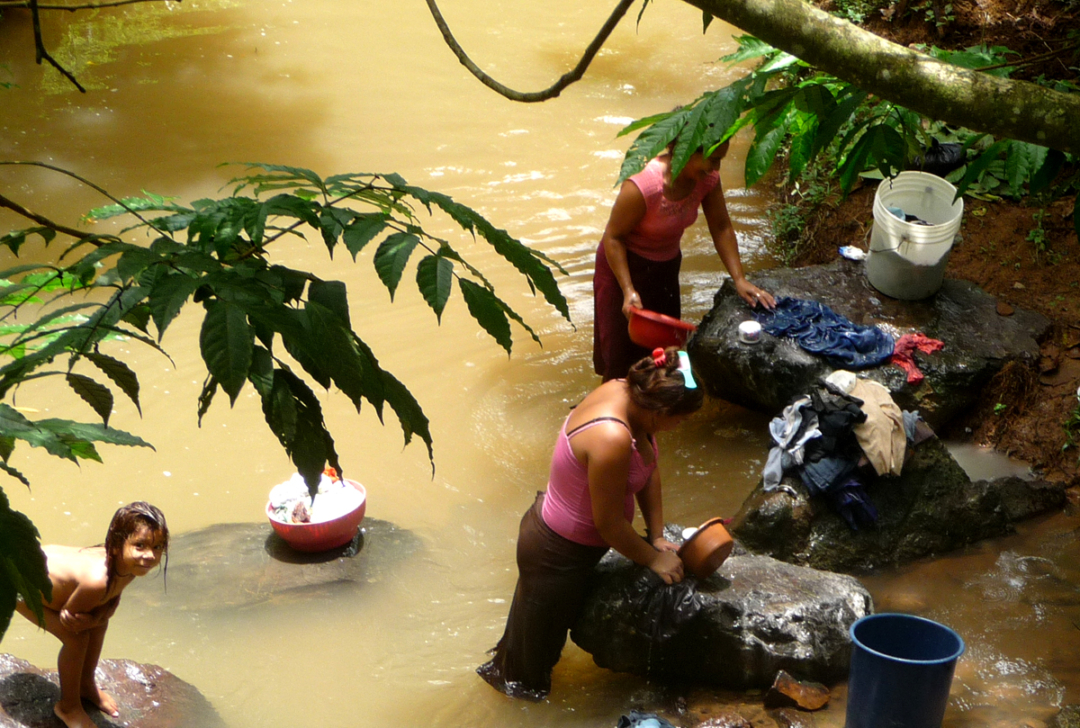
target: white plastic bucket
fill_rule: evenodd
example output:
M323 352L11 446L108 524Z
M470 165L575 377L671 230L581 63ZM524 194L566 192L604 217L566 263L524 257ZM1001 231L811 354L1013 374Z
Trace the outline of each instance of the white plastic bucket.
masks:
M917 300L933 295L941 287L949 254L960 225L963 211L963 198L953 201L957 189L942 177L918 171L906 171L880 183L876 192L873 207L874 220L866 266L867 277L874 288L891 297L906 300ZM898 208L928 224L903 221L887 208Z

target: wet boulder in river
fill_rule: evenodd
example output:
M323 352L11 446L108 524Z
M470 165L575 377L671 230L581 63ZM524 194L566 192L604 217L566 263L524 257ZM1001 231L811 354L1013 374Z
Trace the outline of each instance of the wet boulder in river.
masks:
M846 573L859 573L957 549L976 541L1009 533L1014 523L1040 513L1063 507L1066 493L1059 485L1014 476L972 481L940 441L933 438L913 448L899 476L870 477L866 481L866 492L878 513L877 524L854 531L822 498L811 497L797 476L784 478L781 489L766 492L761 483L744 502L728 529L749 550L800 565Z
M267 522L219 524L196 531L173 535L169 548L166 589L155 576L137 580L124 592L125 612L136 602L145 606L187 611L244 608L268 602L315 600L389 579L399 565L422 547L420 540L412 533L385 521L365 517L357 540L353 544L319 553L302 553L292 550L271 528Z
M197 689L161 667L124 660L102 659L98 666L98 685L117 700L121 716L115 719L105 716L95 709L88 710L99 725L123 725L132 728L224 728L225 724L209 702ZM55 728L62 725L53 712L53 707L61 695L56 670L43 670L8 654L0 654L0 728Z
M612 551L598 565L595 585L570 636L601 667L660 679L681 680L733 689L768 688L780 670L825 683L845 678L850 655L849 627L856 619L873 612L870 594L852 577L795 566L764 556L750 555L738 548L713 576L702 582L691 576L678 585L665 586L658 576Z
M1008 361L1039 362L1038 339L1049 330L1049 322L1038 313L1017 309L1009 317L998 314L995 298L968 281L946 280L935 296L919 301L901 301L887 297L868 284L862 264L841 259L828 265L775 269L754 274L753 282L777 296L818 301L858 325L876 325L895 337L916 332L945 343L937 353L914 355L925 378L921 384L909 384L904 370L887 363L857 373L886 386L901 409L918 410L926 421L937 428L978 401L983 387ZM792 341L763 334L756 345L738 342L738 323L753 318L752 310L738 297L730 280L725 281L715 296L714 304L687 346L698 378L711 395L775 416L796 397L808 392L836 368L819 356L808 353Z

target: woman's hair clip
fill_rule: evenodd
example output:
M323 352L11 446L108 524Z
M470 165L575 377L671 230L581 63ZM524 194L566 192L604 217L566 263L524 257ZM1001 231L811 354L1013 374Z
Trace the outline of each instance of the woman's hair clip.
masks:
M679 364L678 371L683 374L684 382L684 386L688 389L696 389L697 385L692 372L688 354L684 351L678 351Z
M665 350L661 347L658 347L653 350L652 355L654 366L658 368L665 366L667 362Z

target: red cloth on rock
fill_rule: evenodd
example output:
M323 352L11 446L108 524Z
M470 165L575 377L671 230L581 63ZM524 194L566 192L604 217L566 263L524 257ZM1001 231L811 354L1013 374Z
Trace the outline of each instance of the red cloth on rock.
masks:
M915 363L913 355L915 351L927 354L939 351L945 346L942 341L930 338L921 333L906 334L897 340L889 362L902 368L907 374L907 383L912 384L920 384L925 378Z

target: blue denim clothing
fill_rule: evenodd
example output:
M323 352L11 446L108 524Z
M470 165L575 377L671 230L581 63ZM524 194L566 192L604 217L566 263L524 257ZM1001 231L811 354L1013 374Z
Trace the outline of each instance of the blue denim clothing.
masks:
M768 334L779 337L792 337L805 351L825 357L832 365L849 369L863 369L879 365L892 355L894 348L894 338L876 326L857 325L819 302L779 296L775 310L755 310L754 316Z

